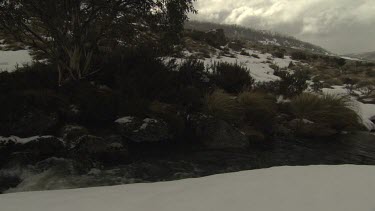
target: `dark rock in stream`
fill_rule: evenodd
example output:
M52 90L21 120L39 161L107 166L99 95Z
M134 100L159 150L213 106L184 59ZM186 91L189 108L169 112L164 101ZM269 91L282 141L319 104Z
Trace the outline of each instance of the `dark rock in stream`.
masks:
M164 120L160 119L155 119L147 118L143 119L135 117L124 117L116 121L118 130L119 133L130 141L136 143L158 143L167 141L171 139L173 135L170 132L168 125Z
M90 135L84 135L79 138L76 145L72 149L73 157L79 160L84 161L88 161L90 160L103 162L109 164L116 165L127 162L127 159L129 155L128 150L125 145L121 141L121 139L119 139L114 136L106 138L103 138Z

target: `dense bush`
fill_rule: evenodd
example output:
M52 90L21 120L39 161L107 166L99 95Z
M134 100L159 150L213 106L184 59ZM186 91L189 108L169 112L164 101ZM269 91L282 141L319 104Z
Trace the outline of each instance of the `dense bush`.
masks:
M350 100L348 97L328 95L319 96L314 94L304 93L292 99L291 106L291 111L297 119L306 119L320 125L326 126L333 129L338 130L348 130L360 127L360 119L356 112L351 108Z
M29 90L15 91L7 93L3 93L0 97L0 135L31 135L30 131L36 134L50 131L47 130L52 129L47 125L56 123L46 122L50 118L52 118L54 122L58 122L59 117L68 107L67 99L66 99L52 90L41 89L43 90Z
M220 119L232 122L232 121L236 121L240 120L243 111L236 99L236 97L229 94L222 90L215 90L214 92L210 94L205 97L204 111L208 114Z
M277 58L282 58L283 60L284 56L284 53L281 51L276 51L272 53L273 56Z
M192 59L188 59L188 60L183 61L179 68L179 74L178 72L179 82L184 86L202 87L205 86L209 81L208 75L205 71L205 67L203 62L198 60Z
M290 96L294 96L300 94L305 90L306 90L308 86L307 81L308 80L310 79L309 74L307 71L301 70L297 70L292 73L285 71L275 71L275 75L280 77L282 79L280 80L278 90L279 88L279 94L284 95L290 97Z
M307 54L301 51L295 51L291 53L291 58L294 60L307 60L308 58Z
M241 92L244 88L248 88L252 86L254 82L254 80L250 75L250 71L246 68L238 64L232 64L224 62L220 63L216 63L212 66L213 71L211 76L214 83L220 88L230 93L237 93Z
M238 100L243 110L243 115L245 124L264 131L271 131L277 111L276 101L274 96L260 92L244 92L239 95Z
M58 77L58 75L55 67L52 65L40 63L35 64L26 66L18 69L13 72L0 72L0 92L8 92L20 90L37 89L44 89L57 90L58 86L56 82Z
M107 125L115 120L117 112L117 102L115 93L109 88L105 86L101 85L97 85L92 82L81 81L79 82L75 82L69 83L64 85L61 90L68 98L71 105L77 106L80 114L78 121L86 125L95 126L102 126Z

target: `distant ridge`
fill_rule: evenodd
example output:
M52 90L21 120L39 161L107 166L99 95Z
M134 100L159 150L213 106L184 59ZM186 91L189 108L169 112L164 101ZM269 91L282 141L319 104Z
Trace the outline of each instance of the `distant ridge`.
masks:
M224 29L226 36L233 39L244 39L249 41L256 42L264 44L275 45L279 46L307 51L314 53L327 55L331 55L333 54L321 47L305 42L299 40L293 37L274 32L263 30L258 30L246 27L235 25L220 24L207 22L194 21L190 21L185 24L185 29L192 29L202 31L206 31L219 28Z
M375 61L375 51L371 52L369 52L354 54L348 54L344 56L346 56L359 59L364 60L371 61Z

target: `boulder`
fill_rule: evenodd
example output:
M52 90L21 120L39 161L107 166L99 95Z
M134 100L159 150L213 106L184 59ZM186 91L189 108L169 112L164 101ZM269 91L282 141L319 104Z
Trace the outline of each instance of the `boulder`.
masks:
M293 119L295 120L291 120L288 124L289 128L291 128L297 136L308 138L312 138L327 137L332 136L339 133L335 130L326 126L315 123L306 119Z
M252 127L243 127L242 129L241 127L241 132L246 135L251 143L264 143L266 139L265 135L261 132Z
M128 151L125 145L117 139L111 138L111 137L107 139L91 135L84 135L79 138L76 145L72 149L73 156L78 159L83 160L99 161L108 164L118 164L123 163L127 161L128 155Z
M61 133L62 137L68 148L74 148L77 143L78 139L83 136L89 134L88 130L85 127L77 125L67 125L63 127Z
M39 137L31 138L26 142L19 147L24 151L33 152L31 153L36 154L42 157L42 158L46 158L56 156L63 152L65 150L65 146L64 142L60 139L56 137L52 136L43 136Z
M191 131L198 140L206 147L210 149L238 148L247 148L249 145L249 140L246 135L223 120L219 120L207 115L201 114L193 114L188 117L187 124Z
M0 137L0 159L3 165L10 162L15 163L31 163L39 161L50 157L61 156L65 156L65 145L62 140L56 137L52 136L37 136L25 138L16 137L14 136L9 137Z
M169 130L168 124L164 120L157 118L152 119L148 118L143 119L135 117L124 117L115 121L117 125L119 133L130 141L137 143L155 143L169 141L172 137Z

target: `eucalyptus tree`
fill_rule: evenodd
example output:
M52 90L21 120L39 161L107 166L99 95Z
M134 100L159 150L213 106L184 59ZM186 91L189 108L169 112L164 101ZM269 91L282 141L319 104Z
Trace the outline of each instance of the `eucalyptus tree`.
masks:
M80 80L96 71L93 65L93 57L101 48L109 50L118 45L126 46L135 44L141 39L156 39L155 34L165 37L169 37L168 40L178 40L189 12L195 12L193 5L194 0L0 0L0 38L5 44L22 46L31 50L33 56L39 59L46 59L56 64L59 75L59 84L72 80Z

